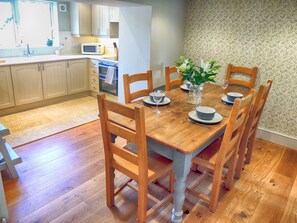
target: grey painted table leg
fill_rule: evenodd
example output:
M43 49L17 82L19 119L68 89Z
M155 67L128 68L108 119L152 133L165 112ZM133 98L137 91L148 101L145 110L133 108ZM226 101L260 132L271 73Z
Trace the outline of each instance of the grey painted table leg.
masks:
M174 189L175 189L174 196L174 207L172 211L172 216L171 218L172 222L177 223L182 222L182 218L183 212L182 208L184 203L185 197L186 181L188 173L189 175L191 165L192 155L193 154L184 154L176 151L175 150L173 159L174 163L175 182Z
M5 197L3 185L1 174L1 170L0 172L0 222L5 222L4 218L5 219L8 219L8 211L7 209Z

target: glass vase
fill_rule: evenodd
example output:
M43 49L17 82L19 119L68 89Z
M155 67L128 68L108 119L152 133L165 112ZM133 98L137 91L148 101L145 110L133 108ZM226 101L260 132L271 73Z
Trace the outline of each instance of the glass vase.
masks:
M202 102L202 93L203 87L200 85L192 85L189 91L188 103L193 104L197 105L196 106Z

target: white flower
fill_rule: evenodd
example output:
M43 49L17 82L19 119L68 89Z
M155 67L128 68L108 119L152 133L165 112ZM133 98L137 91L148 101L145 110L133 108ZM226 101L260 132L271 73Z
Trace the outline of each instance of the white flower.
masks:
M211 64L209 63L208 63L206 64L205 64L203 68L204 72L209 72L207 71L211 68Z

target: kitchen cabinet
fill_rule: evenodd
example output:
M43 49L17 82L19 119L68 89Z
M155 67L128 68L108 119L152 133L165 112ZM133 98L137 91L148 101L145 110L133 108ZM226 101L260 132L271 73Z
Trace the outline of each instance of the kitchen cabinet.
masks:
M11 66L11 71L13 83L13 87L16 105L20 105L24 104L43 100L43 94L42 79L41 68L40 64L29 64L25 65L17 65Z
M97 60L91 59L89 63L89 86L91 91L93 95L97 93L99 93L99 78L98 65L99 61Z
M109 7L109 22L119 22L119 7Z
M88 78L87 71L87 59L79 59L81 60L76 60L66 61L67 67L67 74L68 90L68 94L71 94L89 90Z
M89 4L74 2L70 2L70 8L71 28L71 34L76 37L78 37L81 35L91 35L92 33L92 6L93 5Z
M0 67L0 105L0 109L12 107L15 105L14 97L13 92L13 88L11 75L10 68L9 66L2 66L4 67Z
M119 8L99 5L92 5L92 35L97 36L103 37L118 38L118 33L119 25L118 20L119 22Z
M60 62L51 62L40 64L42 72L43 89L44 95L44 99L47 99L62 96L67 95L67 76L65 60Z

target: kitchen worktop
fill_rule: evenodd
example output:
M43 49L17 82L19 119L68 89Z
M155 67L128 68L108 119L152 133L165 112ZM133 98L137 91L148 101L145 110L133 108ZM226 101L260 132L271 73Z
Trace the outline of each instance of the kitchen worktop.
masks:
M44 62L59 61L70 60L81 59L85 59L83 58L89 59L104 60L108 61L119 62L114 60L114 55L86 55L79 54L75 55L38 55L30 57L16 57L0 58L0 66L4 66L21 64L38 63Z

